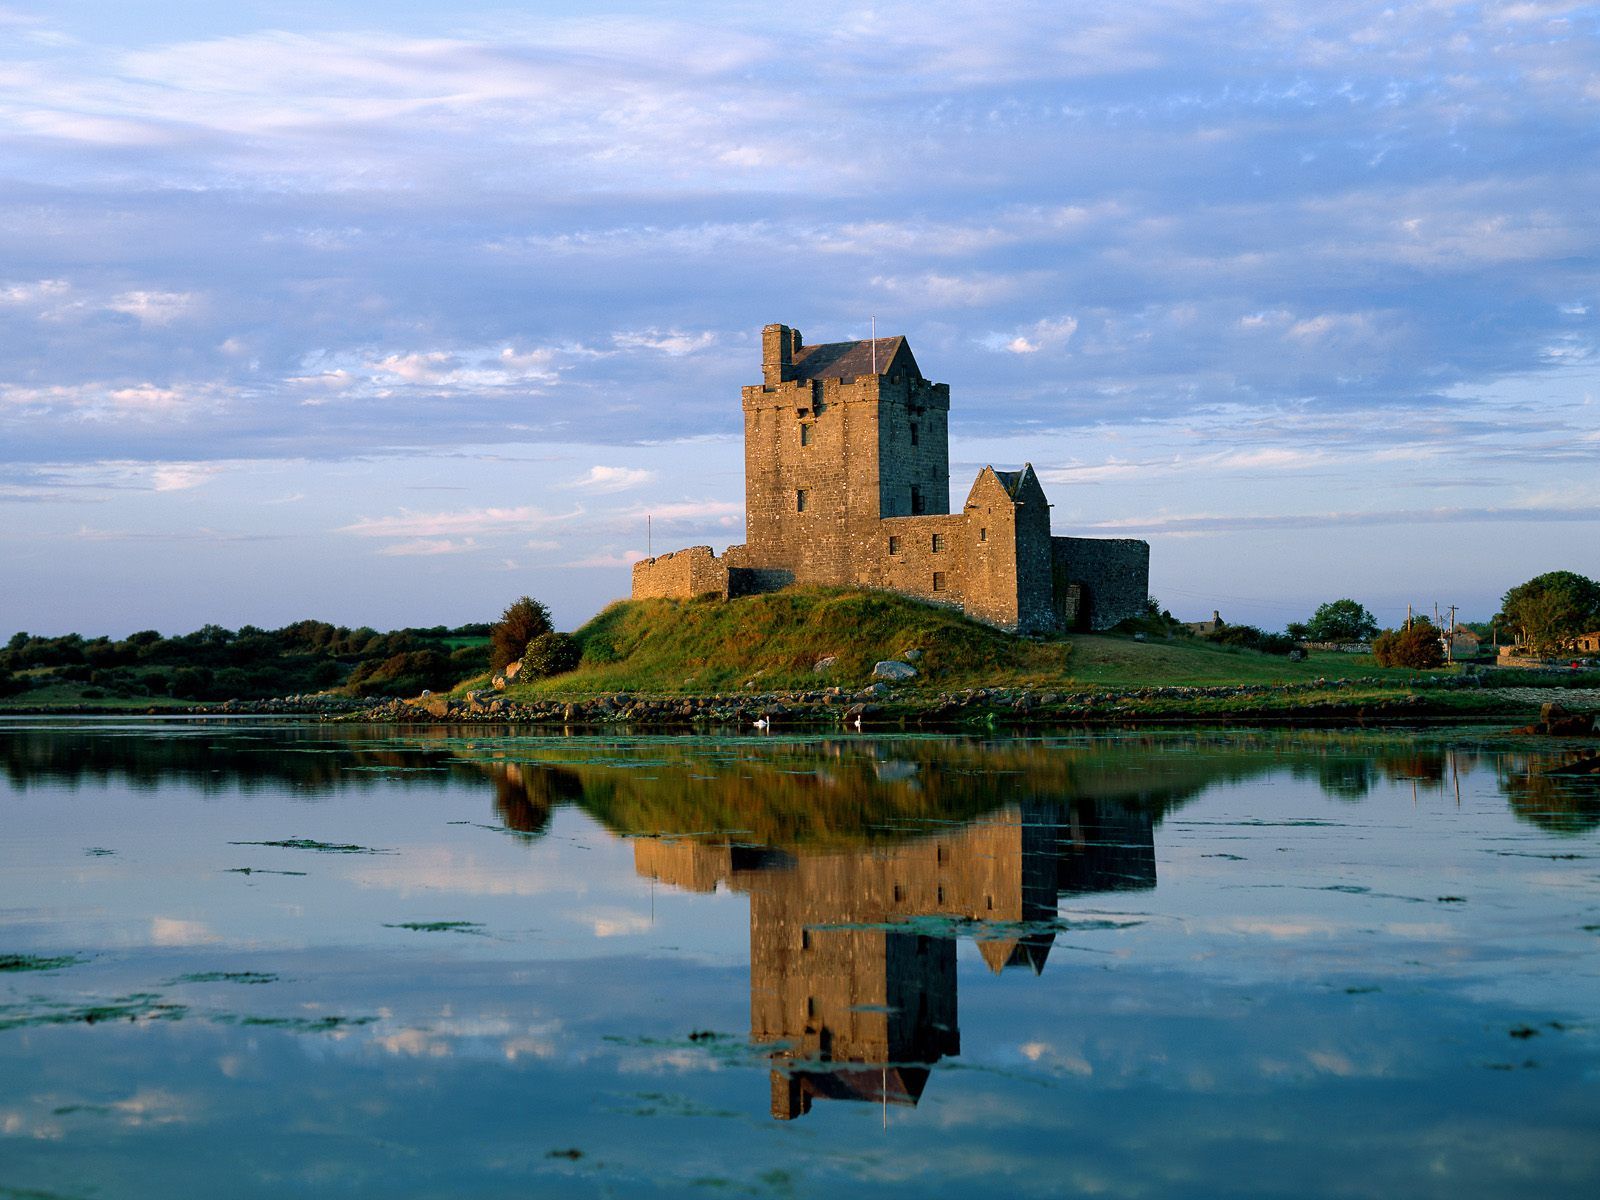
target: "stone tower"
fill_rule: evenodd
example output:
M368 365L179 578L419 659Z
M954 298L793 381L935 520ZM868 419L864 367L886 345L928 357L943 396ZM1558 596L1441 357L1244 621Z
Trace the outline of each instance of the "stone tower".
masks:
M886 517L949 513L948 386L925 380L904 337L805 346L798 330L777 323L763 328L763 383L742 389L745 435L747 549L750 562L812 582L842 585L868 584L861 562L880 539L877 522Z

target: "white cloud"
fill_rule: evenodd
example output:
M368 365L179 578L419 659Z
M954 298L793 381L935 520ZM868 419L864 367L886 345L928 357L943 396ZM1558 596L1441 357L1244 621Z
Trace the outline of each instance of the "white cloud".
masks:
M387 546L376 552L382 555L396 557L408 557L431 556L462 553L480 549L474 538L469 537L460 540L440 539L415 539Z
M654 473L645 469L595 465L584 476L576 480L560 485L563 489L578 490L601 494L618 492L631 489L650 482L655 478Z
M63 279L45 279L27 283L12 283L0 284L0 305L19 306L30 304L64 295L70 290L70 285Z
M364 517L337 531L362 536L424 538L535 530L570 520L584 512L580 507L566 513L552 513L530 506L492 507L444 512L422 513L406 510L394 515L374 518Z
M116 296L105 305L108 309L135 317L144 326L159 326L166 325L192 312L197 301L192 294L183 292L129 291Z
M646 557L643 552L636 550L626 551L600 551L581 559L562 564L567 567L577 569L594 569L627 568Z
M224 469L221 464L181 463L167 463L153 466L150 471L151 485L155 491L166 492L188 490L199 486L212 479Z
M1033 354L1045 349L1059 349L1065 347L1079 328L1079 321L1071 315L1040 320L1012 335L992 334L982 340L986 348L1004 350L1014 354Z
M673 357L679 357L705 350L716 344L718 336L710 330L693 333L677 330L646 329L646 330L616 332L612 336L613 343L622 351L651 350Z

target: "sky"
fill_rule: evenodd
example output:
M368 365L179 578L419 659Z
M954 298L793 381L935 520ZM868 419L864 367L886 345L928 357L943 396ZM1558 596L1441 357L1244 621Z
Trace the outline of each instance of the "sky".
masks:
M782 321L815 342L904 333L926 376L951 385L951 485L958 505L980 466L1034 464L1051 498L1055 533L1149 540L1152 594L1175 614L1279 627L1337 596L1360 599L1386 624L1437 604L1486 620L1506 589L1546 570L1600 571L1600 5L1563 3L1228 2L627 5L0 0L0 632L113 634L319 619L381 628L490 620L520 594L540 597L568 629L629 590L629 563L647 551L743 541L741 384L759 382L760 327Z

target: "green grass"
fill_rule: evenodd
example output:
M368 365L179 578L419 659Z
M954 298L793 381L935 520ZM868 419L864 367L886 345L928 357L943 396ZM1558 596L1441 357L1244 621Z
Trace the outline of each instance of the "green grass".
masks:
M630 691L654 694L707 693L739 689L752 679L762 691L842 685L858 687L869 681L873 663L919 648L919 683L944 687L979 686L1004 678L1043 678L1062 675L1070 651L1067 643L1022 640L973 621L959 613L890 593L806 587L734 600L627 600L608 607L575 633L585 655L579 670L553 679L515 683L508 693L523 698ZM812 666L826 655L836 657L831 670L818 674Z
M891 593L817 588L799 588L729 601L625 600L609 607L575 633L585 653L579 670L549 680L516 681L506 694L513 699L577 697L624 691L649 695L702 694L741 690L778 691L840 685L853 690L869 683L874 662L920 648L917 680L896 690L947 691L970 687L1017 687L1081 689L1288 683L1322 678L1391 677L1398 682L1414 678L1418 672L1378 668L1369 657L1316 652L1305 662L1184 638L1137 641L1126 635L1080 635L1044 641L1013 637L954 612ZM813 663L830 654L837 658L827 673L813 672Z

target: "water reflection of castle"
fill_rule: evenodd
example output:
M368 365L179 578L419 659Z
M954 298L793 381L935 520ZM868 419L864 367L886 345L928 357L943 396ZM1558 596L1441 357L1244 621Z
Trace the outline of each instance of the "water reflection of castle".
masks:
M688 890L711 891L720 883L751 896L751 1033L753 1042L773 1047L771 1115L788 1120L808 1112L815 1097L916 1105L934 1063L959 1051L955 942L958 932L974 935L984 960L995 972L1022 965L1041 972L1055 936L1050 923L1061 895L1154 887L1155 867L1151 814L1108 801L1085 800L1010 807L959 829L890 846L829 853L789 853L723 841L642 839L634 844L639 873Z

